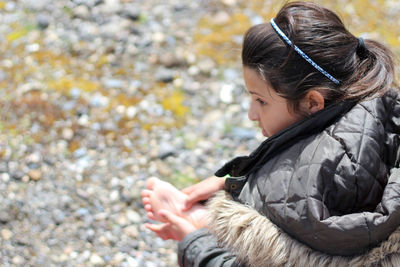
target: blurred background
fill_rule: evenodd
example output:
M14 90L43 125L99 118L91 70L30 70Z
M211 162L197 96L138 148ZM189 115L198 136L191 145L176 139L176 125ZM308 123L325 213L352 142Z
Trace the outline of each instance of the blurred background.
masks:
M282 1L264 0L148 0L144 1L126 0L0 0L0 266L176 266L175 242L161 240L142 226L147 219L140 201L140 192L147 177L156 176L166 180L181 188L212 175L223 163L236 156L249 154L263 139L255 125L247 119L248 102L241 75L240 50L243 33L252 25L268 21L281 7ZM355 35L380 40L392 48L396 55L400 54L400 0L346 0L318 1L337 11Z

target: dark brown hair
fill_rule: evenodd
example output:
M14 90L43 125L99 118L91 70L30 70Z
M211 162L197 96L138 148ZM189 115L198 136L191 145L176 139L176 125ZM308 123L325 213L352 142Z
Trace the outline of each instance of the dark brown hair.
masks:
M306 2L294 2L284 5L275 18L275 22L293 43L330 74L341 82L338 86L307 62L282 40L269 23L255 25L248 30L244 38L242 53L242 60L243 66L256 70L260 76L270 84L276 92L287 99L293 111L299 111L299 102L309 90L317 88L324 91L325 105L328 105L349 99L358 100L380 96L394 84L394 64L391 51L378 42L368 39L364 40L366 51L358 50L359 40L345 28L343 23L335 13L314 3Z

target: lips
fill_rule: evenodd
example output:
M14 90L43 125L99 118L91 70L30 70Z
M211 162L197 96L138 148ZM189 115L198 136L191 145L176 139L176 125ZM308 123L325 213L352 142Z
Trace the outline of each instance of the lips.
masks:
M268 137L268 136L265 130L263 128L262 131L263 136Z

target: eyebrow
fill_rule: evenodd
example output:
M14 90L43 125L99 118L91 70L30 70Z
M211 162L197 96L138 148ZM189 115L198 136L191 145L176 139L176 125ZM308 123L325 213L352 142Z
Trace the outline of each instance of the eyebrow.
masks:
M267 97L265 96L264 96L256 92L250 91L248 90L249 93L252 94L265 98Z

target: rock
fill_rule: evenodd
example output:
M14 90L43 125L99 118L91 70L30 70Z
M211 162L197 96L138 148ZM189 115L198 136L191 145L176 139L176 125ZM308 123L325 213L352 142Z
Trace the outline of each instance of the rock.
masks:
M122 88L123 84L123 81L122 80L114 79L107 79L104 81L104 85L109 88Z
M200 71L205 74L210 74L212 70L216 67L216 65L213 60L209 58L205 58L198 62L197 65Z
M1 236L3 240L9 240L13 235L13 233L8 229L2 229L1 232Z
M136 259L132 257L128 256L126 260L128 264L128 267L139 267L140 265L137 259ZM146 266L151 266L148 264L146 264Z
M98 254L92 253L92 255L90 257L90 263L96 266L99 266L104 264L105 263L103 259L104 258L101 258Z
M42 30L46 29L46 27L47 29L50 23L50 19L49 16L42 14L41 14L37 16L37 21L38 27Z
M235 6L237 4L237 0L221 0L222 2L223 3L228 6Z
M24 262L24 258L21 256L18 255L12 258L12 263L16 265L21 266Z
M0 176L1 180L5 183L7 183L10 179L10 175L7 173L2 173Z
M228 13L224 11L220 11L213 17L213 21L212 22L217 25L224 25L228 23L230 19L230 17Z
M186 63L183 58L180 58L172 53L166 53L158 58L159 63L168 68L170 68L184 66Z
M13 219L9 211L1 210L0 211L0 223L5 224L13 220Z
M74 135L74 131L70 128L64 128L62 132L62 135L63 139L67 140L68 141L72 140L72 139Z
M220 101L222 101L224 103L229 104L233 102L233 89L234 89L233 85L229 84L224 84L221 88L219 98L220 96Z
M176 151L175 147L170 144L171 143L164 142L160 144L158 151L158 158L162 159L166 159L167 157L175 155L177 151Z
M167 69L161 68L156 72L155 77L156 81L160 82L169 83L173 81L174 77L174 73Z
M87 6L83 5L79 5L72 10L72 14L74 18L77 18L86 20L90 18L90 14L89 9Z
M64 220L66 216L64 212L62 210L56 209L52 212L53 219L54 221L57 225L62 223Z
M42 177L42 172L39 170L30 170L28 173L29 178L34 181L37 181L41 179Z
M12 178L16 180L21 180L24 175L25 174L21 171L15 171L11 173Z
M139 235L138 230L136 225L132 225L125 227L123 230L124 234L125 234L130 237L134 239L136 239Z
M139 20L141 14L139 10L132 6L131 6L124 10L123 15L127 18L133 21L135 21Z
M129 210L126 212L126 216L128 220L132 223L133 223L137 224L141 222L142 220L141 216L135 211L131 210Z
M91 228L87 230L85 234L85 239L89 242L93 242L95 234L95 231Z
M52 6L53 2L52 4L51 0L37 0L33 1L29 0L25 0L21 1L26 8L32 9L38 11L46 9L48 7Z

